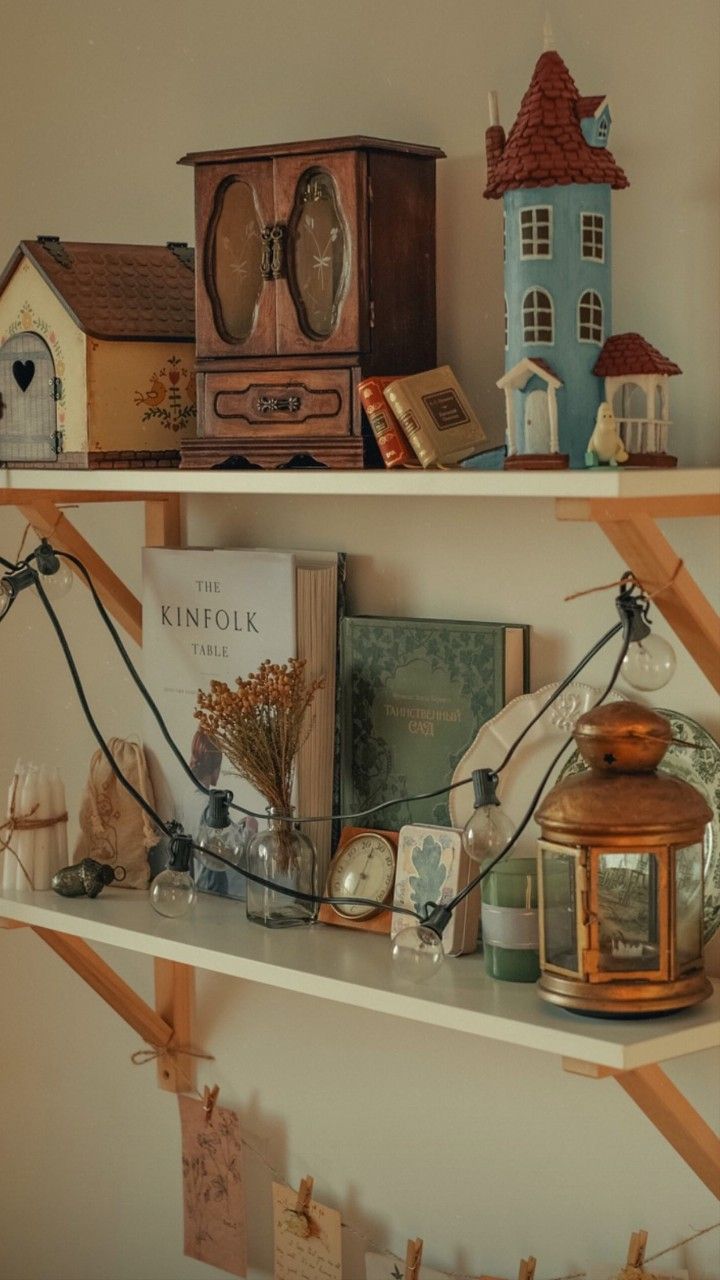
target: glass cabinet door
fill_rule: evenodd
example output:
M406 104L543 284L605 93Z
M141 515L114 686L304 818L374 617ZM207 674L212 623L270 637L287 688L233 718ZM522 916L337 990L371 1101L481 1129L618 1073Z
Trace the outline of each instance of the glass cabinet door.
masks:
M275 307L270 271L268 232L274 221L272 177L272 165L267 162L235 165L211 165L198 177L198 245L202 245L202 260L197 262L198 349L199 355L273 354L275 350Z
M288 234L288 274L299 321L305 334L311 338L322 340L330 337L337 326L339 313L347 291L349 275L350 247L335 183L330 173L311 169L304 173L299 181L293 217Z
M283 278L278 281L278 351L286 354L318 351L339 352L367 349L369 323L367 302L361 305L360 275L366 270L366 255L360 241L360 192L364 190L365 157L359 153L343 152L315 157L279 157L275 162L275 188L278 219L286 225Z

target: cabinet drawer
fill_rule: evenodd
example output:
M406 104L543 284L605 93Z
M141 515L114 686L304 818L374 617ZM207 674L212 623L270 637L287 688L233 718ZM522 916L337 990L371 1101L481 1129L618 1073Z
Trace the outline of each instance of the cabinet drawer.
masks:
M202 392L203 418L201 429L204 436L261 438L271 427L273 439L314 436L323 438L350 435L352 419L352 396L350 369L327 369L310 371L295 370L290 373L251 371L240 373L210 373L203 375L204 385Z

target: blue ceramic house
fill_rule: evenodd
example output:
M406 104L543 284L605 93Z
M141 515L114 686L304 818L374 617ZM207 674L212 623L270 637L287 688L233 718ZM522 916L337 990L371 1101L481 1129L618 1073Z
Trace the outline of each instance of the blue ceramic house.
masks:
M546 50L540 57L507 140L493 107L486 139L488 177L486 198L503 198L505 278L505 373L498 383L505 393L508 455L505 465L528 467L581 466L604 389L594 369L611 329L611 191L630 185L608 149L611 118L605 97L581 97L565 64L555 50Z

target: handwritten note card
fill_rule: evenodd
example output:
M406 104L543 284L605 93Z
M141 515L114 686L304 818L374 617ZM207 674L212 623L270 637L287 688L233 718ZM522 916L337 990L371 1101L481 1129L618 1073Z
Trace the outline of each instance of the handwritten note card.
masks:
M341 1280L341 1214L310 1199L306 1215L296 1213L297 1193L285 1185L273 1183L274 1252L274 1280Z
M404 1264L396 1259L385 1254L373 1253L366 1253L365 1257L366 1275L366 1280L403 1280L404 1274ZM419 1280L447 1280L447 1274L421 1264L419 1272Z
M230 1110L216 1107L208 1124L201 1101L180 1095L178 1099L181 1119L184 1214L184 1253L242 1278L247 1275L246 1240L246 1215L242 1144L238 1116Z

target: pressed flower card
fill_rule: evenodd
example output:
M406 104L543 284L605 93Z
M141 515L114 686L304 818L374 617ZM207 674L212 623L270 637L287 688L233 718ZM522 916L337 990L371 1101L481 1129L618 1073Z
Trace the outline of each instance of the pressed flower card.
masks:
M274 1263L274 1280L341 1280L341 1217L338 1211L310 1200L306 1212L300 1214L296 1209L298 1193L286 1185L273 1183Z
M184 1254L241 1277L247 1275L246 1214L242 1143L238 1117L233 1111L216 1107L208 1123L202 1101L181 1095L178 1099L181 1119L184 1216Z

